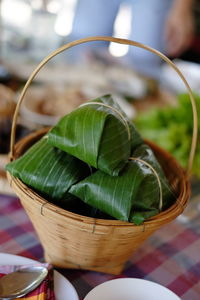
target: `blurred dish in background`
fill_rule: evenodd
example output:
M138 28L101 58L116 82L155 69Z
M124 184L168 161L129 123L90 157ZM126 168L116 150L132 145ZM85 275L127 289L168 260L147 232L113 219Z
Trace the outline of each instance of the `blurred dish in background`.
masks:
M4 154L8 152L8 144L9 144L7 139L8 137L8 127L11 127L7 124L10 124L12 119L16 104L15 105L14 98L14 92L8 87L2 84L0 84L0 151L1 155L2 153Z
M173 61L183 74L187 80L192 90L197 93L200 94L200 65L196 63L192 62L184 61L177 59ZM178 93L182 93L187 92L186 88L184 84L175 71L169 65L163 64L162 68L161 83L169 89L174 92L178 94Z
M0 117L1 122L7 119L8 118L12 117L14 110L16 105L14 101L14 92L8 87L2 84L0 84Z
M97 69L94 66L92 71L87 68L83 69L72 68L71 72L68 68L68 73L62 76L62 80L58 81L55 71L54 74L55 81L40 81L29 87L21 109L21 119L24 125L30 128L35 128L43 126L53 126L63 115L67 114L84 102L88 100L94 99L105 94L112 94L115 99L131 120L135 117L135 111L133 105L132 105L126 101L123 95L117 88L117 77L115 81L115 85L111 84L111 77L107 76L106 71L103 76L103 70ZM128 86L125 90L127 95L129 90L129 89ZM52 75L52 71L48 73ZM47 76L49 80L51 77ZM119 80L120 82L120 75Z
M6 178L6 174L4 168L6 164L8 161L8 154L10 146L10 137L12 120L16 104L14 100L15 96L15 93L8 87L2 84L0 84L0 192L11 194L13 194L13 192L10 187L8 183ZM21 125L17 125L16 135L16 139L19 140L23 135L27 133L27 130L23 127Z
M71 84L75 85L82 84L88 85L96 87L107 87L107 89L110 89L110 94L112 90L113 91L122 95L128 95L134 98L138 99L142 98L149 93L149 84L151 85L148 79L144 78L140 76L131 69L118 65L115 66L101 63L97 61L94 61L86 63L77 65L70 65L57 62L56 64L50 63L43 68L34 80L34 82L44 83L57 85L63 83ZM28 64L21 64L13 66L11 64L9 67L11 72L23 80L27 79L36 66L30 63Z
M65 87L61 85L54 86L47 84L42 85L36 85L29 88L22 105L21 112L21 122L29 128L33 128L43 126L51 126L55 124L59 119L59 118L68 113L78 106L86 100L84 93L77 87Z
M149 93L153 94L155 91L155 87L150 80L142 77L135 73L133 70L121 65L104 64L97 61L88 62L83 64L62 64L58 61L45 65L45 68L41 70L34 80L33 84L36 83L41 85L62 86L66 86L66 89L77 88L86 96L86 100L92 99L107 93L114 95L117 95L121 105L130 118L135 117L135 110L133 106L133 101L143 100ZM14 66L10 65L10 70L22 80L26 80L34 69L37 66L30 63L28 64L21 64ZM50 120L50 124L54 124L54 120ZM46 125L49 125L48 120Z
M149 81L137 75L131 70L127 68L111 67L112 68L107 68L106 75L109 85L114 89L120 94L134 99L139 100L146 96L149 91Z
M105 88L86 85L73 85L51 85L45 84L43 85L37 85L30 87L26 95L23 103L21 109L21 120L22 124L32 129L37 128L43 126L54 126L61 117L67 114L84 102L95 98L104 95L110 92ZM128 116L131 120L135 115L134 107L124 100L121 96L117 94L113 94L113 96L118 103Z

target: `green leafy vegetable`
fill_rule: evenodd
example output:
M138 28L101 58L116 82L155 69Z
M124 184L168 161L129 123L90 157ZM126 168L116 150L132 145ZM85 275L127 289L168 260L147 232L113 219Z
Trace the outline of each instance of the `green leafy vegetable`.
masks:
M178 160L183 167L187 166L188 159L190 151L192 137L193 125L193 119L192 110L188 94L182 94L178 96L178 102L176 107L157 108L149 112L146 112L138 116L138 117L135 121L136 126L142 135L142 136L147 138L153 141L168 151L172 153L174 157ZM200 139L198 136L197 147L192 170L194 175L198 176L200 179ZM200 132L200 96L194 94L195 98L197 107L199 122L198 132Z

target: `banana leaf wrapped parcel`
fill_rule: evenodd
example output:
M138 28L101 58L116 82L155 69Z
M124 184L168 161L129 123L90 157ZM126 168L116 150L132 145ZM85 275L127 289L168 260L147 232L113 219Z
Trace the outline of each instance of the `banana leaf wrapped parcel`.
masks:
M48 136L46 135L36 143L22 156L16 160L6 165L6 169L14 176L22 180L26 184L53 203L64 209L69 210L73 212L92 217L101 217L108 218L106 214L91 206L86 204L82 200L71 194L68 191L71 185L83 179L92 173L92 168L83 162L72 156L52 146L48 142Z
M59 204L59 201L64 198L67 199L64 201L71 201L72 195L68 194L68 191L71 185L83 179L91 173L91 169L88 165L74 157L50 145L47 140L48 139L47 135L42 138L25 152L26 153L11 163L7 164L6 169L14 176L22 180L26 184L42 194L45 197L49 199L53 199L54 202Z
M144 220L157 214L171 205L174 198L168 183L161 168L158 163L152 151L149 146L143 144L136 149L132 154L132 156L126 166L117 177L111 176L99 170L71 187L69 192L80 198L86 203L100 210L117 219L132 222L138 225L142 223Z
M52 128L48 135L49 143L89 164L95 168L113 176L117 176L127 163L131 153L132 149L136 147L143 142L143 141L139 134L121 110L119 106L115 103L110 95L107 95L87 102L61 119L56 126Z
M138 226L145 220L155 215L169 207L175 199L165 175L152 150L144 141L134 126L109 94L85 103L64 117L43 137L32 146L20 157L6 166L8 171L51 202L63 208L82 215L99 218L114 218L124 221L132 222Z

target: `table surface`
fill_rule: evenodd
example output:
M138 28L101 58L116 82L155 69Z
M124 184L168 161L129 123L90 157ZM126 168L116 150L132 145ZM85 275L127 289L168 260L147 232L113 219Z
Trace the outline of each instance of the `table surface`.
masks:
M160 229L144 242L128 261L122 274L118 276L111 275L90 271L56 269L61 273L73 284L81 299L95 286L108 280L121 277L141 278L153 281L165 286L174 292L184 300L200 300L200 186L198 181L195 181L192 187L193 193L185 212L174 221L166 225ZM31 223L22 207L18 198L11 196L0 194L0 252L15 254L38 260L43 261L43 250Z

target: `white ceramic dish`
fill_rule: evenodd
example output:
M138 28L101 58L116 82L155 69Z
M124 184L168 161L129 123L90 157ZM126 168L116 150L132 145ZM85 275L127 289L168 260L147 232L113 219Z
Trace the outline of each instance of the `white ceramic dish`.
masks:
M111 280L97 286L87 294L84 300L103 300L101 299L108 300L151 300L149 299L158 300L182 300L178 296L168 289L156 283L142 279L130 278L120 278L118 279Z
M54 270L54 283L56 300L62 300L66 299L73 300L77 300L79 299L76 291L71 283L63 276L58 272ZM0 264L9 265L14 265L29 264L35 262L34 260L27 258L15 255L3 253L0 253Z

